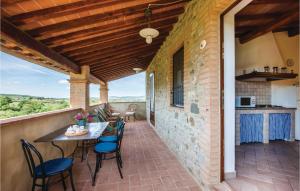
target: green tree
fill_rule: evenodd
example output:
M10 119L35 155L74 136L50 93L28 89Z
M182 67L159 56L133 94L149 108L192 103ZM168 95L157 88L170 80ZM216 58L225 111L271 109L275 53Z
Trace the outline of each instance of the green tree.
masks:
M0 108L1 110L5 110L9 109L9 104L12 103L12 99L6 96L0 96Z

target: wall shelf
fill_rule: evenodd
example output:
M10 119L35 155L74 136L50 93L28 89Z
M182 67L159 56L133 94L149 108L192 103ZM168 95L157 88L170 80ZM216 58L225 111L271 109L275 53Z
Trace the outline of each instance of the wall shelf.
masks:
M280 73L262 72L257 72L255 71L250 73L237 76L236 75L236 80L243 81L268 81L283 80L296 78L298 75L299 74L289 73Z

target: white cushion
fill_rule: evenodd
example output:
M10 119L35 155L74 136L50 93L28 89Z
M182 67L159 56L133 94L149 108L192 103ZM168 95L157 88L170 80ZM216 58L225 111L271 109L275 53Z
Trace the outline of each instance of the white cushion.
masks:
M127 112L124 114L129 115L134 115L136 113L134 112Z

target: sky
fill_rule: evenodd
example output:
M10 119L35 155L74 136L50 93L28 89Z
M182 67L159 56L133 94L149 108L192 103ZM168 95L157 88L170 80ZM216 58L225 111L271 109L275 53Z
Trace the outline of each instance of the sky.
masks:
M61 73L55 71L29 62L10 55L2 52L0 52L0 56L1 60L0 65L0 94L16 94L36 96L56 98L69 98L70 85L68 81L69 77L68 75ZM117 80L108 83L109 92L109 96L145 96L145 73L144 72ZM91 84L90 87L90 97L99 97L99 85Z

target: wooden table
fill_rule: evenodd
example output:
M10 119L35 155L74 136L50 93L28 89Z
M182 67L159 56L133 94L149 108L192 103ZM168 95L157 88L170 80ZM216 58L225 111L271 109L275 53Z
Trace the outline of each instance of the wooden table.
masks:
M57 130L39 138L34 141L35 142L51 142L51 144L59 149L62 153L62 157L64 157L64 152L62 148L55 144L55 142L70 141L86 141L97 140L102 134L107 127L109 123L110 122L97 122L95 123L89 123L87 124L88 132L87 134L79 136L66 136L65 133L68 128L70 125L67 126L63 128ZM86 155L86 162L89 169L92 180L93 182L93 175L91 167L88 160L88 156L89 150L87 150Z

